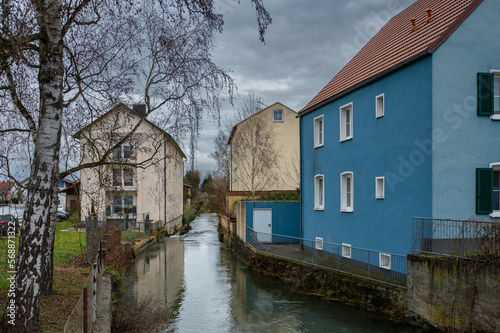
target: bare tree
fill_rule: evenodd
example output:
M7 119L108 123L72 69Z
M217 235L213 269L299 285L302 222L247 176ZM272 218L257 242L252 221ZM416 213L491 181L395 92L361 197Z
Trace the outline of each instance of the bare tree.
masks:
M250 93L245 99L238 111L237 117L244 120L234 126L229 141L231 145L231 166L233 174L231 181L239 183L237 190L245 191L252 198L258 196L265 190L275 187L279 180L279 176L277 167L280 156L279 149L276 145L275 140L275 135L271 123L265 118L264 114L258 112L262 107L262 102L256 97L254 93Z
M229 131L219 130L215 139L214 140L214 144L215 148L213 152L211 152L209 156L216 162L216 169L215 174L219 177L227 180L229 176L230 166L230 152L229 147L227 144Z
M129 0L123 1L101 0L3 0L0 5L1 14L0 29L0 52L1 136L13 134L9 137L10 143L21 138L26 141L31 171L28 187L28 197L16 264L15 296L9 298L2 322L2 332L39 332L40 292L50 292L52 286L51 271L57 201L57 184L61 177L90 166L82 165L59 173L60 147L75 149L75 145L60 139L63 132L72 133L67 128L68 124L81 125L97 118L112 105L135 93L147 104L147 117L154 111L165 109L164 120L181 135L187 131L187 122L207 108L218 111L218 96L225 91L232 91L232 79L211 62L210 55L215 33L222 31L223 17L214 13L214 0L157 0L151 1ZM251 0L257 11L261 41L270 19L260 0ZM2 172L12 177L11 159L15 154L12 150L0 156ZM108 156L116 146L107 150Z

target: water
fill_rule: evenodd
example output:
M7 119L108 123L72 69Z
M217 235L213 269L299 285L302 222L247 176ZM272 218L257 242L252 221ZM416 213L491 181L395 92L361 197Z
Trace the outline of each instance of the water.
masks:
M249 272L231 251L218 241L217 226L217 216L213 214L204 214L196 219L191 225L193 229L184 236L166 238L138 256L129 274L132 285L128 293L136 299L150 295L156 296L161 299L159 306L165 306L173 316L165 332L365 332L419 332L415 329L397 326L381 319L376 315L337 303L324 301L317 297L306 296L294 293L274 279L264 277L257 273Z

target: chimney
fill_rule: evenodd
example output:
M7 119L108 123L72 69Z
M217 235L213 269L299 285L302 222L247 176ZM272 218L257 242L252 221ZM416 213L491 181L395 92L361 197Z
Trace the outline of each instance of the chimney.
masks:
M133 110L137 113L143 117L145 116L146 112L146 105L144 104L134 104L133 106Z
M427 23L431 22L433 18L432 17L432 9L427 9L427 17L428 15L427 19Z
M418 29L416 23L416 19L414 18L411 19L412 27L412 31L414 31Z

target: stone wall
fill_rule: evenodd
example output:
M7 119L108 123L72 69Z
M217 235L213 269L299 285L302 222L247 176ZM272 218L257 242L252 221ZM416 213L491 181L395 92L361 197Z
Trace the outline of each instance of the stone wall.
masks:
M417 318L429 323L433 326L443 330L453 329L458 331L475 332L499 332L500 326L500 267L476 261L445 257L418 255L408 255L408 311Z

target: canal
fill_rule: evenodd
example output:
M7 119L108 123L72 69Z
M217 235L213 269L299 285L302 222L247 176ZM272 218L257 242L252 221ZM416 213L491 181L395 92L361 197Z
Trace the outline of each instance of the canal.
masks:
M295 293L274 279L265 277L257 273L250 272L224 244L218 241L217 224L218 220L216 214L203 214L191 223L192 229L187 235L166 238L139 255L128 273L128 297L136 300L146 297L156 297L160 300L158 306L164 306L171 315L170 322L164 332L400 332L418 332L417 329L398 326L386 321L376 315L337 303L324 301L317 297L306 296Z

